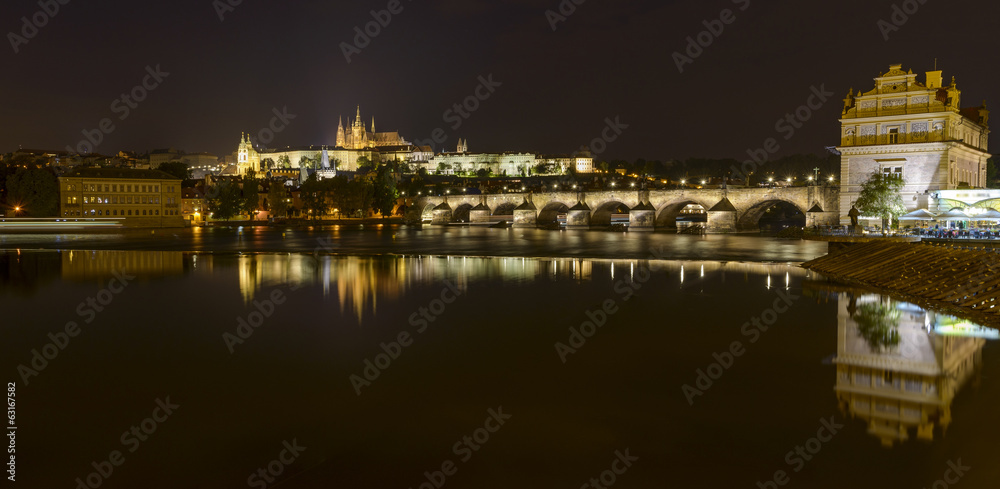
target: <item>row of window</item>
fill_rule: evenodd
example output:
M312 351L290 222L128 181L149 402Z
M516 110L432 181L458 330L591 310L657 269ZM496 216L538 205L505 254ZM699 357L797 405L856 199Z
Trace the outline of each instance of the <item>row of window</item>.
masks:
M159 185L103 184L81 184L82 191L97 192L159 192ZM78 185L68 183L66 191L75 191ZM174 192L176 188L175 186L165 186L165 192Z
M113 216L117 217L122 216L160 216L160 210L135 210L133 215L133 210L106 210L108 211L91 209L89 212L83 211L81 215L81 211L64 211L64 217L76 216L91 217L97 216L101 217L108 216ZM175 210L165 210L164 215L168 216L175 215L179 215L179 212Z
M84 196L82 199L83 204L160 204L160 196L128 196L92 197ZM78 198L74 196L67 196L66 204L76 204ZM167 198L167 203L174 203L174 198Z

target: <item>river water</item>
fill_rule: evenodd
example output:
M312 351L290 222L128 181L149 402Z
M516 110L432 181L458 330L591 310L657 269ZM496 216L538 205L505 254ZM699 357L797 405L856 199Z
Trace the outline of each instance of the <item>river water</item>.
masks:
M594 479L600 486L641 487L929 487L946 478L968 488L996 487L1000 362L995 331L827 280L795 265L825 252L823 245L750 236L678 236L453 228L417 230L378 227L317 230L193 230L122 235L2 236L0 255L0 368L16 387L16 478L26 487L262 487L437 487L580 487Z

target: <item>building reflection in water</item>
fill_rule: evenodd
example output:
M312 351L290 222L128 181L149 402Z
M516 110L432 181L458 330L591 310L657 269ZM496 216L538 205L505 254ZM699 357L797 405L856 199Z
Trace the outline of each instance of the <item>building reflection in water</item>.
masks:
M148 251L61 251L61 276L64 280L79 281L99 280L107 278L117 271L143 278L154 278L180 275L184 274L184 255L180 252Z
M920 440L933 440L937 426L943 435L951 422L951 404L958 391L971 381L977 383L982 363L982 350L986 339L998 339L998 332L952 317L925 310L915 305L896 301L875 294L859 295L841 292L838 302L838 341L835 391L841 411L846 415L863 420L868 424L868 432L889 447L908 440L914 435Z
M741 275L746 282L760 280L761 287L788 286L792 276L807 277L811 273L793 265L743 263L624 260L544 259L509 257L400 256L376 257L306 255L301 254L248 254L237 257L240 293L248 304L264 289L281 284L321 287L325 297L336 297L344 311L351 310L360 320L365 312L375 313L380 300L393 301L415 286L442 284L447 279L464 291L471 282L519 284L545 280L567 280L576 282L634 280L645 266L657 274L667 273L668 280L676 280L682 286L706 280L718 273L724 281L727 273ZM202 255L192 257L198 271L220 271L232 259L222 256ZM685 269L696 271L685 278Z

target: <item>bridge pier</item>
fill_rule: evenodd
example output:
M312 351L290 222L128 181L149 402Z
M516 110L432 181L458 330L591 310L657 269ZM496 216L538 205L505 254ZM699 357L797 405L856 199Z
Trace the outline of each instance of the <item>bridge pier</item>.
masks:
M486 223L490 222L491 211L489 207L483 203L481 203L476 206L470 210L470 223Z
M444 202L433 209L432 225L446 225L452 222L453 212L448 202Z
M723 198L720 202L707 211L707 215L706 232L714 234L733 233L737 231L737 210L729 200L728 198Z
M585 203L578 201L579 202L567 211L566 224L566 229L582 229L586 230L590 229L592 209Z
M817 202L806 214L806 227L810 228L814 226L840 226L840 219L839 212L824 212L822 208Z
M513 227L518 228L533 228L537 227L537 208L531 203L526 198L521 205L514 209L514 220Z
M655 230L656 214L655 208L647 202L641 202L629 211L629 226L628 230L631 232L639 232L641 231L650 232Z

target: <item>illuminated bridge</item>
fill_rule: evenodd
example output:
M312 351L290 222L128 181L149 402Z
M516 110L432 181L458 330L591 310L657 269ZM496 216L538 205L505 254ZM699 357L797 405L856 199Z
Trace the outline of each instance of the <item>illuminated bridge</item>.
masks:
M560 215L565 215L567 229L583 229L609 227L614 214L629 214L629 231L676 230L676 218L685 207L691 204L699 205L707 211L707 232L722 233L758 230L758 222L768 209L781 204L790 205L806 216L806 225L839 225L839 188L831 186L807 186L809 187L678 190L622 190L579 192L557 192L430 196L416 198L412 203L410 216L416 218L417 211L423 220L442 225L454 222L458 216L468 216L468 223L486 223L495 220L494 216L513 216L514 227L550 226L557 222Z

